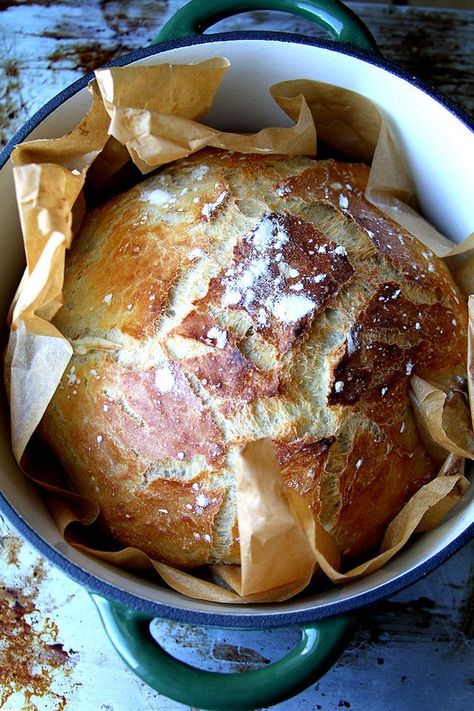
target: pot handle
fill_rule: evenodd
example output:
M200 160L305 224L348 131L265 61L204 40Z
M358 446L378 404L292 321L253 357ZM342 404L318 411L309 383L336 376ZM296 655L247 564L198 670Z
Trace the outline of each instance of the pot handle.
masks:
M338 42L351 44L363 50L378 53L376 42L367 27L353 11L339 0L218 0L191 0L167 21L152 43L157 43L201 34L212 25L221 20L242 12L258 10L275 10L303 16L325 29Z
M233 674L204 671L177 660L160 647L151 634L149 627L154 617L126 607L96 594L91 593L107 633L115 649L133 672L152 688L162 694L183 704L202 709L217 709L221 711L249 711L278 703L297 694L319 679L334 664L349 642L356 620L351 616L340 616L327 620L301 625L302 638L298 646L282 659L260 669Z

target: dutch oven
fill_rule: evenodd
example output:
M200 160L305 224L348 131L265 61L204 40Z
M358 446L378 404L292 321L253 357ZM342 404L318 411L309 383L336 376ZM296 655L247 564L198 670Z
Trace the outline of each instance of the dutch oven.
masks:
M320 677L338 657L349 639L357 610L398 592L444 562L474 535L474 486L437 528L420 536L382 568L360 580L319 592L305 592L283 603L252 605L227 605L190 599L160 584L95 559L64 543L38 491L20 472L11 452L7 399L2 392L2 422L0 448L0 510L42 555L90 591L110 638L123 659L140 678L156 690L183 703L207 709L254 709L290 698ZM393 130L407 162L423 214L453 241L460 241L474 230L472 171L474 163L474 133L469 118L449 100L381 56L369 31L353 12L337 0L192 0L167 22L152 45L118 58L111 65L197 62L216 55L229 58L232 69L225 78L208 121L224 130L251 131L277 123L280 117L271 99L261 100L273 83L296 78L315 79L362 93L379 106ZM302 641L287 657L258 670L235 674L222 674L195 669L171 657L156 643L149 630L151 620L158 617L188 623L242 629L261 629L291 625L301 627ZM9 155L14 146L25 139L59 137L69 131L89 108L90 96L86 88L91 74L73 83L36 113L11 140L0 155L0 179L2 239L0 245L0 305L3 324L24 264L24 259ZM203 31L216 22L245 10L279 10L305 16L329 32L332 41L298 35L269 32L237 32L202 35Z

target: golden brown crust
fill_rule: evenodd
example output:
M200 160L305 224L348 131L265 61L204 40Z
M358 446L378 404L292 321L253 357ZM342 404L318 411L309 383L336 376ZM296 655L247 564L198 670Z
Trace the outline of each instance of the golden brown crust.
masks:
M250 156L207 150L170 167L90 213L68 257L63 306L54 323L70 340L101 338L110 342L110 350L94 348L74 356L39 428L62 461L75 489L100 504L103 523L121 544L138 546L155 558L180 566L195 566L214 561L237 562L239 555L235 494L236 453L244 443L265 436L273 438L286 484L302 494L347 559L356 558L376 546L386 526L415 490L436 475L439 465L425 450L416 430L406 388L413 372L449 391L455 379L465 373L467 311L445 267L437 257L363 198L369 171L365 166L276 156Z

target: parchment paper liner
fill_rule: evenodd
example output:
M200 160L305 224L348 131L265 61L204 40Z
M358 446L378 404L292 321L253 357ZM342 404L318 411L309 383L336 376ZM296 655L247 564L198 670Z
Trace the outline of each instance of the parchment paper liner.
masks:
M27 474L46 491L51 511L66 541L86 552L123 567L138 569L154 567L171 587L187 595L211 601L241 603L285 600L304 589L318 570L335 583L348 582L376 570L404 546L412 533L435 526L461 498L469 483L463 475L463 457L473 457L473 439L461 394L450 396L415 376L411 381L411 397L419 429L437 457L446 459L437 477L419 490L388 526L378 555L349 572L340 572L340 555L330 535L316 522L302 497L284 486L270 440L249 443L242 452L236 481L242 566L211 566L203 578L151 560L142 552L130 547L119 551L102 551L84 535L98 515L97 505L63 489L61 477L54 479L55 465L39 457L34 441L26 448L74 350L116 347L100 339L82 339L82 343L69 343L50 322L61 305L65 254L85 209L83 187L97 191L112 183L131 158L143 174L209 145L234 151L316 155L316 130L324 151L353 160L373 161L366 196L438 254L445 257L466 294L471 294L474 237L451 250L451 243L417 214L414 190L387 126L376 107L363 97L337 87L306 80L283 82L270 88L273 98L295 123L291 127L263 129L255 134L232 134L198 123L209 109L229 63L220 57L193 65L166 65L99 70L91 87L92 107L76 129L61 139L34 141L17 147L13 153L15 181L28 265L10 310L11 334L6 357L6 380L11 404L13 452ZM469 367L469 390L472 394L472 328L470 324Z

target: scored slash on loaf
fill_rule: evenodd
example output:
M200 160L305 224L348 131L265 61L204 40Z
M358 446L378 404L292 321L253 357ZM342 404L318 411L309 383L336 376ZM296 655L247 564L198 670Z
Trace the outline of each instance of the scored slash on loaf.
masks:
M442 261L363 198L369 169L362 165L275 156L257 156L206 150L169 167L89 212L67 259L63 305L53 323L70 341L90 345L77 350L41 422L40 432L63 463L73 489L100 504L100 525L121 544L137 546L153 558L186 568L213 562L240 562L235 485L239 450L248 442L271 436L286 484L302 494L324 527L332 534L346 561L354 560L376 547L389 523L415 491L437 474L441 463L418 432L407 392L410 375L416 374L447 391L461 388L465 374L467 310Z

